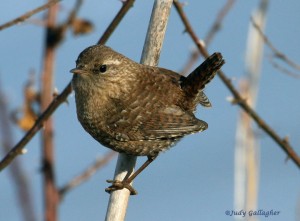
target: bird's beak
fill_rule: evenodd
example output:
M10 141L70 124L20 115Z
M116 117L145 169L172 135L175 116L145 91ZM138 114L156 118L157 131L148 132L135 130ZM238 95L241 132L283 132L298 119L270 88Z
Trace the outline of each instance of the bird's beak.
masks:
M84 70L76 68L72 69L69 71L74 74L83 74L86 72Z

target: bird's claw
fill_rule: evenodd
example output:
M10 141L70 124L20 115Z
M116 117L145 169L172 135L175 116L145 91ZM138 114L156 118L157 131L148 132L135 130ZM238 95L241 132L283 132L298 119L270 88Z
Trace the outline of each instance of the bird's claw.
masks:
M108 193L112 193L111 192L116 190L120 190L124 188L126 188L130 191L130 195L137 195L137 191L129 184L131 183L127 183L126 180L122 181L116 180L107 180L108 183L112 183L113 184L104 190Z

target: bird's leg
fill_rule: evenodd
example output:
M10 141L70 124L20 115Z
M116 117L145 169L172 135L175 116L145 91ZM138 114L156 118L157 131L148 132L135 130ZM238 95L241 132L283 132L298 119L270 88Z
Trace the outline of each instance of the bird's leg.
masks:
M112 180L107 180L108 183L112 183L112 185L105 189L106 192L111 193L112 191L119 190L125 188L127 188L130 192L131 195L137 195L137 191L131 186L131 182L150 164L152 163L157 156L147 156L148 158L146 162L137 170L130 176L128 178L128 176L130 172L129 171L123 180L124 181Z

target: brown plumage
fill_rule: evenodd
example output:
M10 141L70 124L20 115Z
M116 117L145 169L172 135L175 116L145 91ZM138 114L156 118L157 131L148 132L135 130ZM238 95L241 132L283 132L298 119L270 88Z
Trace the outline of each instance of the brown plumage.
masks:
M76 62L76 68L70 71L74 74L72 83L75 94L78 119L84 128L92 137L105 146L119 152L123 152L130 155L154 157L174 144L185 135L203 131L208 127L207 123L196 118L193 113L198 103L210 107L210 103L203 91L205 85L209 83L224 63L221 53L215 53L207 59L187 77L182 76L172 71L166 69L139 64L103 45L96 45L87 48L80 54Z

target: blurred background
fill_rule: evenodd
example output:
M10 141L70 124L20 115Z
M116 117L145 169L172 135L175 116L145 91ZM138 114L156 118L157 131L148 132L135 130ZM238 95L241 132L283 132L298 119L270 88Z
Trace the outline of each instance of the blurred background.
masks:
M134 185L139 194L130 198L126 220L244 220L240 215L225 215L226 211L254 210L279 211L279 215L266 216L256 216L254 220L300 220L300 180L299 169L269 136L253 124L253 135L257 139L253 155L238 150L239 141L248 137L243 131L240 121L243 117L240 113L240 108L230 102L232 95L217 76L204 90L214 107L207 109L198 106L197 117L209 123L209 129L202 133L189 136L185 138L170 150L162 154L135 180ZM287 136L295 151L300 155L300 101L299 96L300 80L300 71L288 65L282 60L275 57L273 51L264 43L249 43L249 39L256 40L251 34L252 25L251 18L262 4L268 4L261 19L263 32L276 48L298 64L300 55L299 0L279 1L255 1L231 1L231 6L220 21L221 25L208 46L209 53L217 51L222 53L226 61L222 69L236 87L240 88L253 66L260 75L256 90L256 109L260 116L283 138ZM0 32L0 89L7 109L12 130L10 134L14 145L23 137L24 133L18 124L12 122L22 118L22 111L16 111L24 105L24 88L30 77L35 80L34 88L39 92L45 45L45 11L33 16L23 23L15 25ZM54 114L54 133L56 185L61 188L75 176L80 174L97 159L102 157L110 151L96 142L82 128L77 119L73 92L68 98L68 102L61 105ZM65 38L56 49L53 91L61 92L70 81L72 76L69 70L75 67L75 61L79 53L88 46L95 44L123 4L117 0L90 0L84 2L78 13L78 18L88 21L94 27L90 33L75 35L68 29ZM108 185L105 181L113 177L116 160L115 156L110 162L84 183L68 192L60 203L58 220L104 220L109 196L104 190ZM137 0L106 44L135 61L139 62L152 9L153 1ZM172 8L160 58L159 66L179 72L183 70L196 47L185 30L176 10ZM33 220L42 220L44 216L43 205L43 183L41 171L41 136L40 132L25 146L28 152L18 158L22 171L22 177L27 180L34 212ZM184 10L198 37L204 40L221 10L230 1L224 0L206 1L190 0L184 2ZM0 173L0 219L11 221L25 220L20 208L16 186L10 166ZM39 0L23 1L10 0L0 2L0 24L7 22L45 3ZM59 4L57 23L65 22L75 4L75 1L65 0ZM252 157L254 168L245 166L248 156ZM199 57L189 70L190 71L202 62L203 58ZM254 47L259 55L254 57L248 54ZM7 134L2 130L1 140L2 146ZM8 153L2 148L0 153L1 159ZM273 62L288 70L288 74L276 66ZM147 159L140 157L137 166Z

